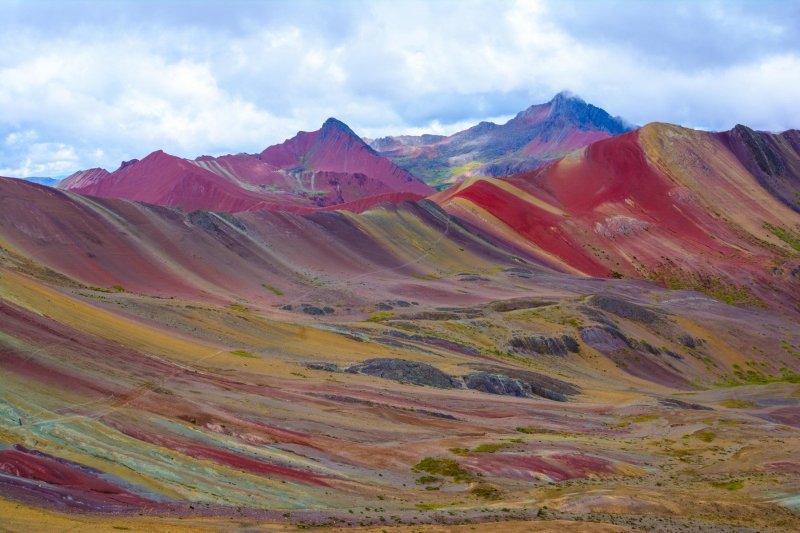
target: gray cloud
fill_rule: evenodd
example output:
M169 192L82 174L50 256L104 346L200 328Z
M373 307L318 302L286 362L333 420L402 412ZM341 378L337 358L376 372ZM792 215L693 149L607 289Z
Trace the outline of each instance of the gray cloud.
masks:
M740 122L762 129L779 130L800 126L800 41L795 30L800 24L798 2L704 2L565 1L312 2L112 1L0 2L0 141L0 175L59 174L90 166L115 167L119 162L160 148L182 156L258 150L303 130L316 129L327 116L337 116L365 136L431 131L444 134L485 119L501 120L566 88L636 124L658 120L711 129L727 129Z

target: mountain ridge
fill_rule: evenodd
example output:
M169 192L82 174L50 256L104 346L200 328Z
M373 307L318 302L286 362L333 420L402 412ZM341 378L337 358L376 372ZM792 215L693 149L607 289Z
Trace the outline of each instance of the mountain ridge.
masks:
M282 143L268 147L258 154L241 154L218 156L200 156L192 160L169 155L162 150L156 150L141 160L135 159L123 162L114 172L96 168L74 173L59 184L60 188L95 196L123 198L167 206L235 212L259 208L272 209L305 210L343 204L366 207L371 196L380 199L392 198L392 192L422 195L432 192L430 188L376 153L344 123L334 118L330 118L315 132L301 132Z
M634 126L563 90L548 102L530 106L503 124L484 121L467 129L448 136L415 136L385 137L369 141L379 152L424 180L440 189L467 177L482 175L493 177L531 170L570 151L584 146L598 140L630 131Z

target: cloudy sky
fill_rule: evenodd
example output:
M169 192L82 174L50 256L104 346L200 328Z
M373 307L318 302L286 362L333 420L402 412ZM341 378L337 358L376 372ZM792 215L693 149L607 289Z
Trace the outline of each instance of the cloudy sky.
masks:
M727 129L739 122L774 132L800 126L800 2L794 1L597 1L319 1L73 1L0 1L0 176L54 176L97 165L113 169L122 161L160 149L185 157L260 150L304 130L316 130L326 117L336 116L364 136L422 132L451 133L484 119L503 121L531 104L543 102L565 89L636 124L660 120L698 128Z

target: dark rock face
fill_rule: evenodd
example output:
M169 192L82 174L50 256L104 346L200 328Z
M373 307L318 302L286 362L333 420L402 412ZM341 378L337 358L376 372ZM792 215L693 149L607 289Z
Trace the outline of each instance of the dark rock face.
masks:
M470 366L480 371L507 376L520 381L528 388L531 394L555 401L567 401L569 397L578 394L580 391L579 387L571 383L535 372L528 370L495 366L493 365L480 364Z
M581 338L586 344L603 353L611 353L626 348L631 348L631 342L625 335L615 328L608 326L583 326L578 328Z
M555 301L532 298L516 298L508 300L498 301L490 303L488 307L493 310L499 312L508 312L523 309L528 309L546 306L556 303Z
M530 388L520 380L503 375L480 371L464 375L464 382L467 388L472 389L491 394L518 397L530 397Z
M604 295L597 295L592 298L591 304L598 308L616 315L622 318L645 324L652 324L658 321L660 318L658 314L643 306L621 299Z
M314 316L319 316L323 315L332 314L335 312L335 309L329 306L319 307L311 305L303 302L297 310L293 305L289 304L284 305L280 307L280 309L290 311L298 310L306 314Z
M304 363L303 366L310 369L317 370L332 372L341 372L341 370L336 364L330 363L323 362L319 363Z
M697 404L691 403L676 399L670 398L663 398L658 401L663 406L673 408L692 410L709 410L707 411L714 410L709 407Z
M508 343L512 352L524 355L536 355L540 354L560 356L565 356L569 353L579 353L579 346L577 342L573 337L566 335L559 337L549 337L538 335L540 336L513 337Z
M421 343L442 348L461 353L472 355L478 355L481 353L475 348L442 338L430 336L426 336L415 334L410 334L395 330L384 330L384 335L404 340Z
M346 373L364 374L400 382L443 388L455 388L458 384L453 378L429 364L392 358L374 358L347 368Z
M753 130L743 125L737 124L732 132L732 136L738 137L744 145L748 147L754 160L760 169L768 176L776 176L786 174L786 167L783 160L769 145L763 137Z
M687 334L683 334L678 337L678 342L684 346L690 349L694 349L700 347L705 341L699 338L695 338Z

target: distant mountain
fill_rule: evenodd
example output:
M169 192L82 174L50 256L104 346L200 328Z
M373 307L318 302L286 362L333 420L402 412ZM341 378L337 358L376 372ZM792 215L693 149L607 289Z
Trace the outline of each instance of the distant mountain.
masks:
M625 121L568 93L562 92L545 104L534 105L519 113L507 123L500 125L489 122L482 122L475 126L447 137L433 135L386 137L369 141L370 145L382 154L427 183L441 188L465 178L476 176L496 177L533 170L546 162L557 158L574 149L585 146L595 141L624 133L633 129Z
M425 196L433 192L431 188L373 150L344 123L331 117L315 132L301 132L283 143L269 147L259 154L240 154L217 157L201 156L194 160L182 159L157 150L143 159L125 162L111 174L103 169L93 169L77 172L63 181L58 187L83 194L141 201L158 205L232 212L268 208L300 211L343 204L369 206L369 198L386 199L397 193L403 193L405 199Z
M54 187L63 180L63 177L28 177L26 178L21 178L26 181L52 187Z

